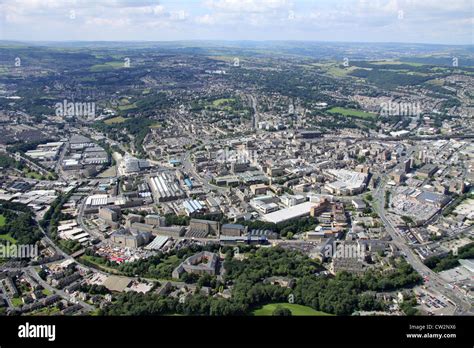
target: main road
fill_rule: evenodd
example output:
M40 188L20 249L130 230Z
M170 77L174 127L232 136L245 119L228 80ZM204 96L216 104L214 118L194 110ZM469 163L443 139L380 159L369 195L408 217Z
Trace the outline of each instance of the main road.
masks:
M374 198L375 200L374 208L384 224L387 231L391 237L394 245L403 252L408 263L424 278L426 287L437 291L450 300L456 305L456 309L455 313L460 315L464 314L474 315L473 307L469 300L448 287L448 283L437 274L425 265L419 258L411 247L406 244L406 240L401 236L390 220L386 215L385 206L385 188L388 177L384 176L378 188L376 189Z

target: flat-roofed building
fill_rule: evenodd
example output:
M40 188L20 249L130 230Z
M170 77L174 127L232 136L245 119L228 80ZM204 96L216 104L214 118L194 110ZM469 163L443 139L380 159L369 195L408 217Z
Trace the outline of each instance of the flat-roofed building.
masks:
M206 251L203 251L191 256L173 270L172 274L172 278L179 279L183 273L188 273L201 275L203 274L216 275L218 272L219 262L219 258L217 254Z
M121 292L125 290L132 282L132 278L121 277L112 275L112 276L107 277L103 284L108 290L116 292Z
M435 174L438 169L438 168L436 165L432 164L425 164L424 166L416 171L416 175L421 177L423 178L427 178L431 177Z
M329 169L326 173L329 177L335 181L326 184L324 187L326 190L333 194L342 195L352 195L357 194L363 192L366 186L368 175L364 173L343 169Z
M154 235L160 235L173 237L177 238L178 237L182 237L185 233L185 227L183 226L155 226L152 231L153 236Z
M128 247L133 248L137 248L147 243L150 239L151 233L147 232L136 232L134 233L129 230L125 229L121 229L111 234L111 238L112 242Z
M310 214L311 217L316 217L320 215L325 212L329 211L331 207L331 204L329 200L325 198L322 198L319 202L313 203L315 204L311 207Z
M121 215L121 212L120 207L113 208L111 207L99 207L99 217L106 221L113 222L117 222Z
M271 177L275 177L282 176L284 173L284 168L275 166L269 166L268 168L267 166L266 174Z
M265 195L267 191L270 188L266 185L264 184L258 184L254 185L251 185L250 188L251 192L255 195Z
M246 233L246 227L240 224L223 224L221 228L221 235L232 236L238 236L242 235Z
M153 225L164 226L165 218L160 216L161 215L147 215L145 218L145 223L148 224Z
M220 223L216 221L197 219L191 219L190 222L189 229L192 230L196 230L201 231L209 233L207 234L219 235L220 231Z
M263 216L263 220L266 221L271 222L276 224L282 222L297 218L299 218L310 215L310 211L312 206L315 204L311 202L306 202L288 208L279 210L265 215Z
M352 201L352 205L353 205L355 209L360 210L364 210L367 206L365 202L363 200L359 199L353 199Z

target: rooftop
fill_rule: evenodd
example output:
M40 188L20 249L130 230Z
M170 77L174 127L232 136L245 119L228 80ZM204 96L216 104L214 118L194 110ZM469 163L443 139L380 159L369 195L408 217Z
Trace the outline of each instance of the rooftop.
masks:
M304 216L309 214L311 207L315 204L312 202L306 202L284 209L282 209L272 213L266 214L263 216L263 220L270 222L277 223Z

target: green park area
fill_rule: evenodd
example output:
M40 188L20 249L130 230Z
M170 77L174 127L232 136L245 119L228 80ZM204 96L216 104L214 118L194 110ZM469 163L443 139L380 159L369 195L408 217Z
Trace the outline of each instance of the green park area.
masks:
M14 307L21 307L23 304L23 302L21 298L20 297L16 297L11 300L11 301Z
M9 242L12 244L16 243L16 239L14 238L9 234L0 234L0 240L4 240ZM6 218L5 216L0 214L0 227L2 227L6 225Z
M134 103L127 103L129 104L121 105L117 108L121 111L125 111L137 108L137 105Z
M359 110L348 108L338 107L334 107L330 109L329 108L328 112L338 114L344 115L345 116L362 118L369 119L375 117L375 115L370 113L369 113Z
M107 70L125 68L124 61L113 61L111 62L107 62L103 64L98 64L91 66L89 70L92 72L106 71Z
M223 105L227 104L234 101L234 99L230 98L223 98L215 100L212 103L214 107L219 107Z
M17 242L15 238L14 238L9 234L0 234L0 240L4 240L7 241L11 244L15 244Z
M106 120L103 122L108 125L120 123L124 123L122 122L126 121L126 118L119 116L118 117L114 117Z
M320 311L317 311L310 307L297 304L283 303L275 303L271 304L267 304L260 308L253 311L254 316L271 316L273 313L279 306L290 310L293 316L326 316L331 315Z

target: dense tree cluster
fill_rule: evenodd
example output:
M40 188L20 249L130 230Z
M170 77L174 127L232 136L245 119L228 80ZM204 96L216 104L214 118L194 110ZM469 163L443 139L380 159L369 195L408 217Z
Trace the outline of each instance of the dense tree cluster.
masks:
M221 299L199 295L188 296L182 304L178 299L169 297L162 297L152 294L145 294L128 292L119 295L117 301L103 309L100 314L105 315L164 315L171 314L194 315L209 315L218 316L243 315L247 312L247 308L243 305L226 299Z
M292 313L290 309L281 306L277 306L277 308L273 311L272 315L275 316L292 316Z
M373 293L377 291L391 291L402 288L411 287L421 282L421 277L406 262L402 261L397 267L397 270L391 273L383 273L379 271L368 271L362 276L357 276L353 274L345 272L338 273L335 277L305 277L297 282L295 289L295 302L310 306L314 309L338 315L349 315L358 310L384 310L383 304L377 300Z
M296 68L291 70L249 71L251 70L233 71L232 77L238 83L243 82L247 84L254 84L261 87L267 93L278 93L282 95L295 98L299 98L303 100L310 101L326 102L330 104L334 102L332 98L326 94L321 92L321 90L335 85L336 81L330 77L321 75L318 71Z
M216 243L204 246L194 245L179 249L174 249L166 253L159 252L155 255L145 259L142 259L132 262L123 263L119 264L113 261L110 261L96 254L94 250L88 248L85 253L90 261L100 265L115 269L117 272L127 276L137 276L146 278L161 279L171 279L172 272L183 260L192 255L203 250L207 251L216 252L220 249ZM196 283L200 277L193 277L189 276L188 283ZM83 262L88 263L86 258ZM205 278L202 282L206 282Z
M294 219L277 224L269 222L258 220L243 221L242 224L248 226L249 229L267 229L275 232L279 234L284 237L290 232L294 234L307 231L312 229L316 226L317 222L316 218L310 217L302 218Z
M5 225L0 227L0 234L8 234L16 240L18 244L33 244L41 238L41 233L37 227L35 222L33 213L28 206L20 203L16 203L0 200L0 215L5 216Z
M404 299L404 300L400 305L401 310L408 316L413 316L418 314L419 312L417 308L416 310L416 306L418 305L417 301L415 297L412 297L408 299Z
M133 144L139 155L143 153L142 143L149 131L151 126L157 123L157 120L145 117L133 117L125 120L124 122L120 123L107 124L102 122L95 123L94 126L97 130L107 134L110 138L118 142L129 143L130 141L128 134L132 136L134 140Z
M410 74L401 73L378 69L367 70L363 69L356 69L349 74L353 76L367 79L370 82L374 84L383 88L390 89L396 88L400 86L409 86L420 85L425 82L432 78L431 76L409 75Z
M447 207L445 208L443 212L443 216L448 216L451 214L456 215L455 210L459 204L464 201L464 200L469 198L474 199L474 192L468 192L461 195L455 194L453 196L454 201Z
M446 270L456 267L460 265L458 260L463 259L474 259L474 243L470 243L458 249L456 256L451 252L447 255L443 257L438 256L434 256L429 258L425 260L424 264L437 273Z
M27 139L25 139L21 141L8 146L7 150L11 153L15 153L17 152L24 153L30 150L34 150L39 145L45 143L49 141L53 141L53 139L49 139L37 140L30 141Z
M85 284L85 283L81 285L80 290L81 291L89 294L96 295L103 295L110 294L110 290L108 290L105 286L96 284Z
M74 218L71 214L66 214L61 211L64 204L68 201L74 190L73 190L68 193L59 195L53 202L50 207L43 216L43 218L40 222L41 227L46 230L46 231L52 239L56 241L63 250L69 253L75 252L81 249L82 247L80 243L76 241L70 240L64 240L59 238L57 229L60 221L65 220L69 220Z
M3 168L15 168L19 169L20 163L15 161L15 160L10 157L6 155L0 154L0 167Z
M59 221L68 219L72 218L72 217L61 212L63 206L69 199L72 194L72 191L65 195L63 193L55 199L49 208L44 215L42 220L40 221L40 225L44 228L49 229L52 236L56 237L57 232L57 228Z
M324 268L317 262L297 251L290 251L279 248L262 248L250 253L251 256L244 260L240 261L234 258L227 257L225 263L226 274L225 279L235 281L238 279L248 280L254 282L260 281L267 277L273 276L302 277L308 275L312 275L316 272L320 271Z
M323 268L317 262L296 251L290 251L279 248L266 248L255 250L251 249L246 258L240 261L232 258L232 252L227 249L225 264L225 284L232 287L232 297L228 299L209 297L198 294L187 296L185 301L167 297L161 297L155 294L119 294L117 301L105 308L102 313L106 315L158 315L178 313L188 315L237 315L250 314L256 308L268 303L287 302L290 295L294 297L295 303L305 305L324 312L340 315L350 315L358 310L384 310L384 306L374 295L376 291L390 291L413 286L421 281L419 275L404 261L393 261L394 267L393 272L369 271L362 276L342 272L334 276L321 276L316 273ZM296 286L292 289L263 282L266 277L280 276L296 278ZM213 277L199 277L197 287L211 285L218 293L220 286ZM279 311L280 316L288 313Z

